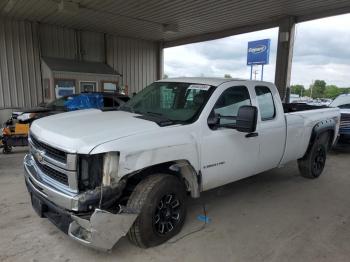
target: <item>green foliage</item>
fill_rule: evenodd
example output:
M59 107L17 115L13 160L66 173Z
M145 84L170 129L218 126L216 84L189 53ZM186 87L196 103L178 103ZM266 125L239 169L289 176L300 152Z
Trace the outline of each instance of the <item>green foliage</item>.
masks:
M233 77L229 74L225 74L224 77L225 78L227 78L231 79Z
M291 88L291 93L294 94L298 94L300 97L305 96L305 89L303 85L296 84L298 85L292 85Z
M314 98L325 98L326 82L323 80L315 80L315 82L309 87L312 89L311 92L311 97Z
M324 97L327 98L331 98L333 99L343 92L343 89L341 89L334 85L328 85L325 90Z
M335 85L327 85L325 81L323 80L315 80L315 81L312 85L311 84L309 89L305 89L303 85L292 85L291 88L291 93L300 95L302 97L323 98L329 98L333 99L339 95L341 94L350 93L350 88L340 88Z

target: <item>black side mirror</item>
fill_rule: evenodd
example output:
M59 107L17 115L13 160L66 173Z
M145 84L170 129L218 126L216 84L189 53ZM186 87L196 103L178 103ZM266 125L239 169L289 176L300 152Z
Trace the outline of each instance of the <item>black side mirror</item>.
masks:
M249 106L245 105L247 106L242 106L239 108L236 123L236 127L237 131L241 132L250 133L255 132L257 124L257 118L258 112L257 107L253 106Z
M217 129L220 123L220 117L218 115L213 113L213 114L210 115L207 121L207 123L210 128L215 130L216 129Z

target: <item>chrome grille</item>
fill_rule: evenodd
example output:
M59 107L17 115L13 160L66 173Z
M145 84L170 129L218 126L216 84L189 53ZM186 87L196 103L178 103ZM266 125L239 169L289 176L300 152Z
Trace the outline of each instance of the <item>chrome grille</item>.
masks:
M33 136L30 137L30 138L35 147L40 150L45 150L46 154L50 157L62 162L66 162L67 160L67 155L66 153L62 151L52 147L38 140Z
M44 164L42 164L35 159L35 162L37 166L44 174L57 181L67 186L69 186L67 174L62 173Z
M41 172L41 176L49 178L53 181L58 182L57 185L49 185L56 187L63 187L67 190L74 192L78 192L77 159L77 155L70 153L64 151L53 147L41 141L32 134L30 134L28 139L29 143L30 151L33 159L33 163Z
M340 127L350 127L350 114L346 114L342 113L341 116L340 123Z

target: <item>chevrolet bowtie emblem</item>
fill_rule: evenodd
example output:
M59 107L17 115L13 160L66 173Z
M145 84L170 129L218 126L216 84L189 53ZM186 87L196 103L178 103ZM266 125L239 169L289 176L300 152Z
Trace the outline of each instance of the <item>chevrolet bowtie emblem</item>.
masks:
M44 152L36 151L35 150L34 155L35 159L40 163L43 164L44 160L43 153L44 155Z

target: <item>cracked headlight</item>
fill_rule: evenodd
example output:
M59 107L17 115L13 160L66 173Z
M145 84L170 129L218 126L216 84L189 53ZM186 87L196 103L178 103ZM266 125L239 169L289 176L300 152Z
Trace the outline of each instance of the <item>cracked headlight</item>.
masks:
M116 182L120 179L118 179L119 158L119 152L111 152L104 154L103 163L103 178L102 183L104 186L108 186L112 184L110 183Z
M118 176L119 158L119 152L111 152L107 153L91 155L79 155L79 190L84 191L88 190L92 190L101 185L108 186L115 182L119 180Z
M94 155L79 155L79 179L78 183L80 192L81 191L92 190L101 185L102 181L103 163L103 158L104 154L96 154Z

